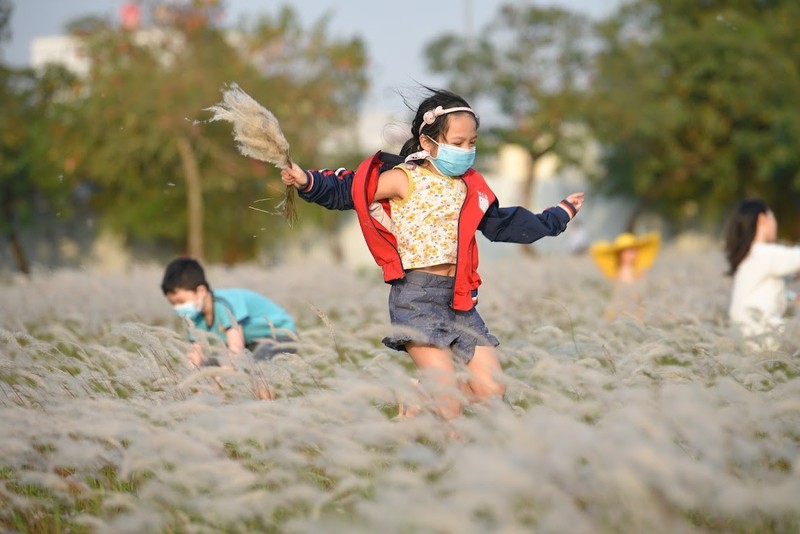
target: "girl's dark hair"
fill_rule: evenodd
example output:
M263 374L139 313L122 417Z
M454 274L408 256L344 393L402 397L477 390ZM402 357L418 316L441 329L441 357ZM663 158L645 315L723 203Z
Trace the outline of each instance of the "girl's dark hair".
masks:
M166 295L180 289L195 291L199 286L203 285L210 290L210 286L206 280L203 268L196 260L189 258L177 258L168 264L162 281L161 288L164 294Z
M755 236L758 216L769 211L767 204L762 199L747 199L741 201L728 223L725 242L725 252L730 268L727 274L732 276L736 271L739 265L748 254Z
M430 94L419 104L411 125L411 136L404 144L399 154L404 158L410 154L423 150L419 141L420 135L424 134L432 138L436 139L445 133L450 116L460 113L470 113L466 111L450 113L437 117L432 124L424 124L423 116L427 111L431 111L440 105L444 110L455 107L471 107L469 103L462 97L450 91L423 86ZM477 114L473 114L476 121L476 127L480 125ZM420 133L420 127L424 125Z

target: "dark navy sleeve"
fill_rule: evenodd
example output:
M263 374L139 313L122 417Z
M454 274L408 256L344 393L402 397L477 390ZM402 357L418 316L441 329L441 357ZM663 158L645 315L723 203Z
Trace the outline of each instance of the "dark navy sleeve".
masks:
M487 210L478 228L489 240L497 242L506 242L528 244L546 236L557 236L566 229L568 223L576 212L575 208L565 200L558 205L547 209L537 215L522 207L508 207L500 208L496 199Z
M346 210L353 209L352 186L355 175L353 170L341 168L334 171L327 169L306 171L309 181L306 186L298 191L299 196L309 202L316 203L328 209L335 210ZM379 172L384 172L403 162L400 156L385 152L381 152L379 156L381 164Z
M342 168L334 171L328 169L316 170L307 170L306 174L309 181L305 188L298 190L299 196L309 202L316 203L330 210L346 210L353 209L352 184L355 173L351 170Z

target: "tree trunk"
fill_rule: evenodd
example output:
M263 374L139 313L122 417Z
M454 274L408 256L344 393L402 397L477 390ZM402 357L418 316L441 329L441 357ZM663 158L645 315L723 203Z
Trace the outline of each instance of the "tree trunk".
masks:
M177 141L185 178L187 199L187 253L192 257L202 261L204 257L203 226L203 204L201 179L197 162L194 152L189 141L185 136L180 136Z
M27 276L30 276L30 271L28 262L21 242L16 232L11 228L7 234L19 271Z
M8 226L7 237L17 264L18 270L27 276L31 276L28 262L20 239L15 229L14 220L13 200L10 194L6 194L2 209L4 217Z

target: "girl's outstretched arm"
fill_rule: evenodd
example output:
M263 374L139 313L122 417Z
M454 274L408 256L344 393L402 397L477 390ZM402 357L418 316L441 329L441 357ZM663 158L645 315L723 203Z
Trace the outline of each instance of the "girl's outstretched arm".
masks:
M313 170L305 170L293 162L291 166L281 169L281 178L284 184L296 187L300 197L309 202L313 202L332 210L346 210L354 208L352 192L352 187L356 172L342 167L334 171L329 169ZM401 157L390 153L382 152L378 154L381 163L380 172L384 173L403 161Z
M499 242L508 242L526 244L532 243L545 236L556 236L565 230L569 222L577 213L582 206L585 193L580 192L571 194L557 205L547 209L537 215L522 207L500 207L497 201L493 202L486 212L478 228L489 240Z
M354 171L341 168L333 172L329 169L315 170L303 170L297 163L292 163L291 167L286 167L281 170L281 179L284 184L296 187L300 197L309 202L313 202L332 210L344 210L353 209L352 186Z

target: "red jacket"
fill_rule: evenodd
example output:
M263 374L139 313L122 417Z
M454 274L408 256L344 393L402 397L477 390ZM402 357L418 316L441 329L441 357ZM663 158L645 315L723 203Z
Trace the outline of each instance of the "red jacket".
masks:
M467 189L466 197L460 212L458 226L458 241L454 293L451 305L456 310L470 310L476 303L472 293L482 283L477 271L478 263L478 249L475 236L479 224L484 214L496 197L480 174L470 168L462 177ZM359 165L353 181L352 190L354 207L367 245L375 260L383 270L384 280L388 282L405 276L395 236L373 217L369 209L375 195L382 164L377 154ZM391 216L389 202L385 200L380 203L387 215Z
M477 300L477 289L482 282L477 270L479 261L475 230L481 230L489 240L522 243L530 243L546 235L557 235L563 231L576 211L566 200L540 214L534 214L521 207L500 208L495 196L481 175L472 168L461 177L466 184L467 194L459 215L457 256L454 293L451 305L455 310L467 311L473 308ZM361 163L355 172L343 169L332 170L307 171L309 182L299 195L306 200L317 203L329 209L345 210L354 208L367 245L376 262L383 269L384 281L391 282L405 276L395 237L370 211L377 188L380 173L403 159L379 152ZM389 201L381 200L379 205L387 216L391 216Z

